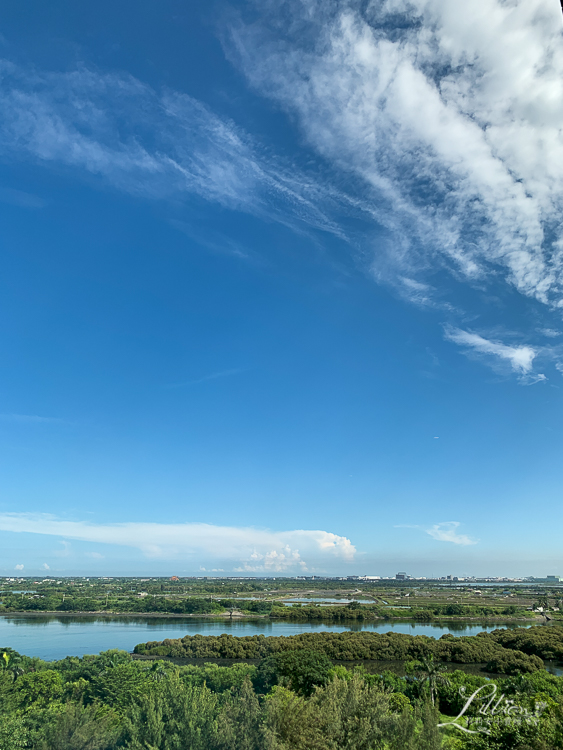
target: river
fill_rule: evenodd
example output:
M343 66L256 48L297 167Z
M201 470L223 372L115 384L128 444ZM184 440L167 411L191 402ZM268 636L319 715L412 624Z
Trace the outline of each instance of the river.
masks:
M266 619L246 620L236 620L209 618L188 618L96 616L13 615L0 617L0 649L10 647L23 654L49 660L55 660L70 656L81 656L115 648L132 651L136 644L148 641L158 641L168 638L179 638L189 634L216 635L227 633L237 636L263 634L269 636L288 636L306 632L330 631L335 632L351 631L391 632L430 636L436 638L446 633L451 633L456 636L468 636L502 627L520 627L516 623L487 625L471 623L447 622L436 624L404 622L338 623L271 621Z

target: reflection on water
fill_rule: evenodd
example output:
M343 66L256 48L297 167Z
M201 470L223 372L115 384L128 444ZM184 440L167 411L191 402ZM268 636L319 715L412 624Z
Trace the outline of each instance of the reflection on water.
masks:
M501 627L520 627L514 623L507 625L486 625L458 622L443 622L439 624L404 622L361 622L337 623L272 621L265 619L247 620L207 618L171 618L161 617L99 616L16 615L12 616L0 616L0 647L10 647L24 654L50 660L63 658L68 655L94 654L114 647L131 651L136 644L147 641L182 637L187 634L218 635L228 633L238 636L251 635L288 636L306 632L322 632L365 631L385 633L390 632L425 635L437 638L446 633L457 635L471 635Z
M373 599L354 599L356 600L337 598L306 598L299 597L295 598L290 598L282 600L283 604L291 606L298 603L317 603L322 605L329 604L348 604L354 601L364 604L374 604Z

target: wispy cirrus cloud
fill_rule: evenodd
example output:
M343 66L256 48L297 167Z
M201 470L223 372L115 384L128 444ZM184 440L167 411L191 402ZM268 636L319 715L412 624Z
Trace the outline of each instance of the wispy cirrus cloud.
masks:
M437 541L448 542L458 545L467 546L477 544L477 541L464 534L460 534L456 531L461 524L458 522L443 522L435 525L425 530L427 534Z
M250 24L234 23L226 49L259 92L273 98L298 119L305 139L324 159L350 176L377 220L388 228L393 238L390 254L396 269L406 268L421 272L444 266L469 281L500 274L523 294L557 306L562 305L563 232L559 219L563 205L563 49L560 8L543 0L470 0L455 8L443 0L389 0L380 3L328 2L316 0L257 3L258 17ZM380 273L381 247L373 265Z
M18 414L12 413L5 414L0 414L0 421L24 424L66 424L65 420L58 418L35 415Z
M213 372L195 379L176 383L168 384L166 387L171 389L184 387L201 384L202 383L230 377L241 374L246 371L242 368L233 368L229 369Z
M526 345L511 346L498 341L487 339L476 333L450 327L445 329L445 338L463 347L469 352L483 355L489 359L494 367L499 361L509 365L512 371L518 375L523 382L527 383L544 381L546 378L544 374L533 372L533 363L538 354L538 350Z
M244 72L253 87L287 111L314 155L306 170L274 154L270 146L186 93L154 89L126 73L102 72L84 66L67 73L45 72L0 61L0 157L25 160L77 173L145 199L168 201L176 207L197 197L311 234L319 229L345 241L351 255L375 280L392 285L401 296L419 305L456 311L447 277L472 285L504 285L551 309L563 308L563 131L563 44L559 9L543 0L468 0L455 13L445 0L391 0L366 4L315 0L261 1L250 25L230 15L222 35L229 58ZM236 242L174 218L174 226L207 248L248 260L251 255ZM522 379L521 352L511 358L500 355ZM8 199L34 203L32 199L10 193Z
M198 244L210 250L215 253L230 255L240 259L247 260L251 258L251 253L229 237L208 227L203 231L186 222L178 220L172 219L169 223Z
M47 205L45 200L38 196L12 188L0 187L0 202L23 208L27 208L36 209L45 207Z
M273 531L248 527L225 527L199 523L164 524L135 522L114 524L91 524L79 521L65 521L47 514L5 513L0 515L0 531L54 536L68 539L117 545L140 549L145 556L152 558L194 560L199 558L227 561L238 570L280 571L294 569L306 569L311 565L325 564L333 560L348 561L353 559L356 549L347 537L320 530L309 530ZM66 552L69 542L63 542Z
M462 523L455 521L436 523L432 527L427 527L420 525L398 525L394 528L413 528L423 531L437 541L445 542L449 542L457 545L466 546L477 544L479 540L475 540L464 534L459 534L457 530Z
M83 67L69 73L55 73L21 68L4 59L0 64L0 153L11 158L27 158L46 165L76 169L102 179L116 188L145 198L177 200L195 195L227 207L275 220L295 228L312 227L341 235L342 231L337 222L330 218L324 206L332 201L329 191L290 166L281 164L246 133L227 118L218 116L202 103L186 94L168 90L158 92L128 74L103 73Z

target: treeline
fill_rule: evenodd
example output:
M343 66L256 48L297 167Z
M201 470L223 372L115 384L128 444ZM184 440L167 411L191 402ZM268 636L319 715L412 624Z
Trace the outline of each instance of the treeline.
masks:
M489 634L499 644L508 649L519 650L527 654L534 655L546 660L563 661L563 628L559 626L548 627L544 626L538 626L530 628L498 629Z
M285 606L274 603L270 613L270 618L300 621L322 621L326 622L351 620L366 621L371 621L385 618L384 612L378 607L371 605L341 606L323 606L314 604Z
M335 622L348 620L369 621L388 619L407 618L422 622L428 622L441 617L454 618L522 616L527 614L513 605L500 607L462 605L451 603L447 605L399 610L372 604L363 605L357 602L344 606L322 606L315 604L285 606L279 602L268 600L247 600L232 598L169 596L162 594L139 596L107 594L96 596L74 591L69 594L58 591L35 595L4 593L0 601L0 612L87 612L189 614L217 614L230 609L236 609L246 613L267 615L275 619Z
M0 750L224 750L447 750L559 750L563 745L563 680L544 671L492 680L458 671L445 673L428 652L418 660L410 660L405 678L390 673L368 674L361 668L335 667L325 653L307 648L293 639L269 639L278 645L256 664L177 666L167 661L134 661L126 652L114 650L99 655L48 662L23 657L9 649L0 649ZM494 688L510 702L511 713L487 717L487 735L437 727L454 719L463 708L467 697L482 687ZM482 703L473 702L458 721L468 730L482 719ZM278 648L282 640L291 641L291 649Z
M282 651L309 649L324 654L334 661L406 661L431 656L443 662L470 664L484 664L487 671L504 674L514 674L532 672L543 668L543 659L563 659L563 628L534 627L526 630L498 630L473 636L454 637L448 634L438 640L428 637L393 633L383 634L366 632L320 633L306 633L288 637L267 637L262 635L238 637L226 634L219 636L207 636L197 635L140 644L135 647L134 653L164 657L183 658L261 659Z
M404 618L413 619L420 622L428 622L441 618L448 618L503 617L526 616L526 611L513 605L498 607L471 605L452 604L422 608L416 607L401 609L392 608L375 605L364 605L354 602L346 606L324 606L312 604L286 607L274 603L270 614L271 618L300 621L341 621L345 620L374 621L380 619L393 619Z
M87 612L185 614L219 614L231 609L235 609L250 613L263 614L271 614L272 602L258 600L254 601L192 597L140 596L134 597L102 597L55 595L36 596L4 594L0 603L0 613L17 612Z
M412 608L411 612L411 616L418 620L432 619L436 618L475 617L524 616L527 614L526 610L515 605L499 606L497 607L485 605L468 605L453 603L445 605L431 606L424 608Z
M48 596L35 598L28 596L4 595L0 607L0 612L42 612L98 612L119 613L157 613L188 614L206 614L224 612L225 606L217 601L209 598L168 598L161 596L132 597L112 599L99 599L77 596L72 597Z

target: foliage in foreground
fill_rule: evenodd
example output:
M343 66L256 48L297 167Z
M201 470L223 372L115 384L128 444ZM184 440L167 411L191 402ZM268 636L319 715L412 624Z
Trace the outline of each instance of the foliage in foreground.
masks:
M563 748L563 679L540 670L492 680L458 671L446 672L430 653L408 663L405 678L392 673L370 674L360 667L334 666L325 652L307 648L278 649L267 654L258 664L238 663L226 668L214 664L179 666L160 660L135 660L124 651L108 651L99 655L48 662L23 657L7 649L0 649L0 704L0 750L181 750L436 750L441 747L447 750L553 750ZM495 688L533 717L533 721L509 721L500 712L487 724L490 734L467 734L453 727L440 729L437 725L454 721L474 690ZM479 718L478 702L472 703L460 721L466 728Z

